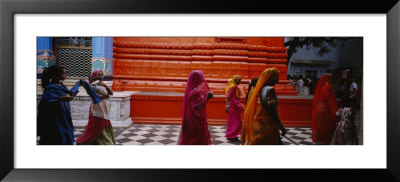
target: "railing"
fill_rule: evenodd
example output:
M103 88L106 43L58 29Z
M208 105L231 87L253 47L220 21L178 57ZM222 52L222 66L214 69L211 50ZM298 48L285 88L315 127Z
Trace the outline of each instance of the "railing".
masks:
M68 38L56 38L56 43L58 47L68 46L68 47L72 46L77 47L92 47L92 40L84 37L70 37Z

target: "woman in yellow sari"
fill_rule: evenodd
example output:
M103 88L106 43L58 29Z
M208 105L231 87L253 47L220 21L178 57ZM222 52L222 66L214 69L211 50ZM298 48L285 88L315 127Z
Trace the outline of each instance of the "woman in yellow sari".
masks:
M275 68L269 68L262 72L254 89L250 96L244 113L242 131L241 138L242 144L247 145L275 145L282 144L279 131L280 129L283 137L286 133L286 130L282 124L279 117L278 108L278 100L274 88L271 88L279 81L279 71Z

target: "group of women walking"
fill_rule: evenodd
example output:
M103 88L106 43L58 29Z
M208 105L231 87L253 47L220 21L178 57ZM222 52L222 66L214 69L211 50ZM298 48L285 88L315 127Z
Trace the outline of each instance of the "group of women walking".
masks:
M235 75L228 81L228 85L225 91L226 99L226 105L225 110L228 114L228 119L226 125L226 133L225 137L229 140L237 140L243 145L282 145L281 136L286 135L286 130L280 119L278 105L278 99L274 88L273 87L279 80L279 71L275 68L270 68L264 70L259 77L251 80L246 98L246 105L243 105L240 100L244 97L244 93L238 86L241 82L241 76ZM341 105L339 109L332 86L332 78L330 74L324 74L318 83L315 92L312 105L312 139L315 144L353 145L357 143L354 120L354 110L349 98L342 98ZM208 128L206 108L206 102L214 96L205 80L203 72L199 70L195 70L190 73L185 93L183 107L182 126L179 145L211 145L211 136ZM240 135L240 140L236 137Z
M241 144L246 145L273 145L282 144L280 135L286 135L286 130L281 123L278 112L278 101L277 96L273 87L279 80L279 71L275 68L270 68L263 71L258 79L253 79L249 86L249 92L247 95L247 102L245 107L240 101L240 97L244 97L244 93L237 87L241 82L241 77L238 75L233 76L228 83L225 94L227 98L226 111L228 114L225 137L229 140L238 140L237 135L241 137ZM206 102L213 97L213 93L211 92L205 79L203 72L199 70L195 70L190 73L185 92L183 107L182 126L179 143L181 145L211 145L211 136L208 128L206 108ZM244 111L243 122L241 117Z
M40 138L40 145L73 145L74 141L73 127L69 102L77 95L79 86L83 86L92 100L89 110L89 118L83 134L76 139L76 145L115 145L115 139L110 119L110 110L111 104L109 99L113 92L103 81L104 76L102 71L96 70L90 75L89 83L80 79L71 90L61 83L66 77L66 69L56 64L45 69L42 75L42 86L44 90L38 107L37 134ZM264 69L259 77L251 80L246 98L245 106L240 100L246 96L238 86L241 82L241 76L235 74L229 81L225 93L227 99L225 110L228 114L225 137L229 140L239 141L243 145L277 145L282 144L281 136L286 135L286 130L280 119L278 107L278 98L273 87L279 80L279 71L275 68ZM330 75L325 74L318 83L312 105L312 138L314 143L321 144L356 144L356 139L352 107L346 99L342 99L342 107L338 109ZM181 130L178 140L178 145L211 145L211 136L208 127L206 107L207 103L214 95L204 77L204 73L200 70L193 70L189 75L184 95L182 111L182 123Z

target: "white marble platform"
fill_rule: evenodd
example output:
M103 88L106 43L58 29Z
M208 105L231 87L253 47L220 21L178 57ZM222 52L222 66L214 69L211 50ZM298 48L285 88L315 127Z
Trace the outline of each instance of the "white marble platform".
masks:
M128 91L123 91L121 92L114 92L114 95L110 97L111 104L110 119L112 126L118 128L122 127L125 128L131 126L133 123L130 113L130 107L131 95L136 92ZM71 108L71 113L74 127L86 127L88 120L89 108L92 101L90 97L82 87L80 87L79 92L74 99L70 102ZM40 86L40 80L38 80L37 99L38 104L43 92ZM63 83L70 89L78 80L68 80ZM111 86L113 82L106 82L107 85Z

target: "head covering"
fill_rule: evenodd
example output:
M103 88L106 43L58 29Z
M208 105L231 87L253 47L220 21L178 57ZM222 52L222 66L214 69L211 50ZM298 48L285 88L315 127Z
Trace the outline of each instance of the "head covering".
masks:
M267 84L265 83L270 83L278 79L279 79L279 71L275 68L268 68L263 71L258 79L257 83L252 93L249 98L246 109L245 110L243 118L243 126L242 130L246 130L244 131L247 135L249 141L253 140L251 133L255 133L253 131L252 125L256 114L257 108L257 96L260 92L262 88ZM242 141L246 140L244 139L245 136L241 136Z
M229 78L228 85L225 90L225 96L227 96L229 92L229 91L232 87L236 86L236 81L235 81L238 76L239 78L239 75L234 75L230 80ZM237 89L236 92L236 94L239 98L239 93Z
M186 86L184 98L183 102L182 115L182 126L180 139L179 144L193 145L204 144L211 144L211 139L208 127L206 109L206 102L208 99L208 95L210 91L208 84L205 79L203 71L199 70L193 70L189 75L188 81Z
M100 70L96 70L92 72L89 78L89 83L92 83L94 78L97 77L98 73L102 71Z
M332 85L332 78L330 74L324 74L319 81L315 89L315 91L312 106L312 138L314 142L320 142L329 143L333 136L336 126L337 119L336 117L336 113L338 109L337 106L335 94Z
M255 87L258 80L258 78L253 78L249 84L248 89L248 91L246 95L246 103L247 103L250 91L251 91L252 87Z

